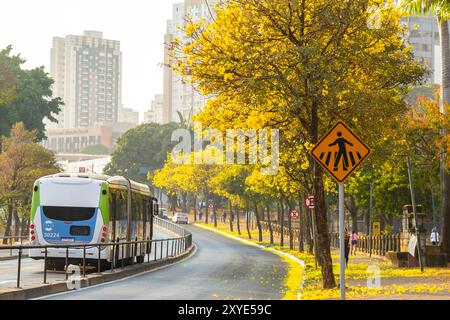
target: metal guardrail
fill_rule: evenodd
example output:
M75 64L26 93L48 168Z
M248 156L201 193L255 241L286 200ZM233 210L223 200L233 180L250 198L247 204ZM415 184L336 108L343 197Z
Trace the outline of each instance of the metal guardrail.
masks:
M9 246L13 245L17 242L20 242L21 246L23 244L24 240L29 240L29 237L25 236L6 236L8 237L2 236L4 237L0 237L0 248L3 246ZM13 257L13 249L10 249L9 251L9 255L4 255L6 256ZM6 238L7 242L6 244L3 244L3 243ZM0 258L2 257L1 255Z
M65 266L64 270L67 270L69 265L70 253L69 249L83 249L82 267L83 269L82 276L86 278L86 249L91 248L97 248L98 253L97 262L97 272L101 272L101 250L107 247L112 247L112 253L111 270L125 267L125 259L130 259L131 264L142 263L167 259L172 257L176 257L188 251L192 246L192 234L185 229L171 222L155 217L153 222L157 225L180 236L176 238L134 241L126 242L113 241L109 243L73 244L57 245L20 245L0 246L0 251L5 250L18 250L17 261L17 282L16 287L20 289L22 257L24 250L35 249L44 249L44 262L43 283L47 284L48 249L66 249L65 262ZM129 246L131 250L131 256L124 258L125 246ZM140 253L145 252L143 260L134 259L138 257L137 252L138 246ZM151 258L152 248L154 253L153 261ZM68 274L66 271L65 278L68 281ZM121 248L121 257L118 256ZM166 242L166 250L163 249ZM147 261L144 260L147 255Z

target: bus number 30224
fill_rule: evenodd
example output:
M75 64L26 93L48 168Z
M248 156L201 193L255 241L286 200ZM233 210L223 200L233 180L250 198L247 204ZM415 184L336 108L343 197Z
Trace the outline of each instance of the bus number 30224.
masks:
M59 233L55 233L49 232L51 233L44 233L44 237L49 238L58 238L60 237Z

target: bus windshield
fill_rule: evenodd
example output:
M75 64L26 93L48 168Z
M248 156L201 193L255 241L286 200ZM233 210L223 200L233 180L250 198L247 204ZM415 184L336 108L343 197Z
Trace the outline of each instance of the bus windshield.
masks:
M42 208L45 216L50 219L62 221L82 221L91 219L95 213L96 208L72 207L50 206L43 206Z

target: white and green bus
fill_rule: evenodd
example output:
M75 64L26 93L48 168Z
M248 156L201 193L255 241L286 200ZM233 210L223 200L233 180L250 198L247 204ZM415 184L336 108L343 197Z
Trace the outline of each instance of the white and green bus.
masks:
M69 248L69 264L81 264L84 255L87 265L97 265L99 257L103 266L110 264L113 258L113 251L116 256L116 261L125 260L126 265L134 259L138 262L142 261L149 248L145 246L136 246L136 250L130 250L130 245L126 245L110 246L93 246L97 244L117 243L135 241L151 240L153 236L153 216L158 213L157 199L152 197L148 186L123 177L91 174L71 174L63 173L40 178L34 183L30 224L30 239L31 245L47 245L47 261L49 268L58 268L66 263L66 248L51 248L51 245L78 244L93 244L92 247ZM45 255L45 249L30 249L29 256L34 259L43 259Z

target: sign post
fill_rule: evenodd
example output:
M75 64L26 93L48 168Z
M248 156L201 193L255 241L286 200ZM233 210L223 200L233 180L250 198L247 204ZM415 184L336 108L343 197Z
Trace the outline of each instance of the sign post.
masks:
M310 208L311 217L313 246L315 258L315 267L317 270L318 265L318 261L317 242L317 234L315 217L314 210L315 206L314 201L314 195L308 195L305 200L305 205L309 210Z
M338 121L319 141L310 153L314 160L322 166L339 184L339 218L340 276L340 296L341 300L345 300L345 274L346 258L345 249L347 244L345 243L344 214L344 182L359 165L370 155L371 151L358 136L356 136L342 121Z
M345 269L346 265L345 256L345 242L344 219L344 182L339 185L339 225L340 243L339 248L340 246L340 299L345 301Z

